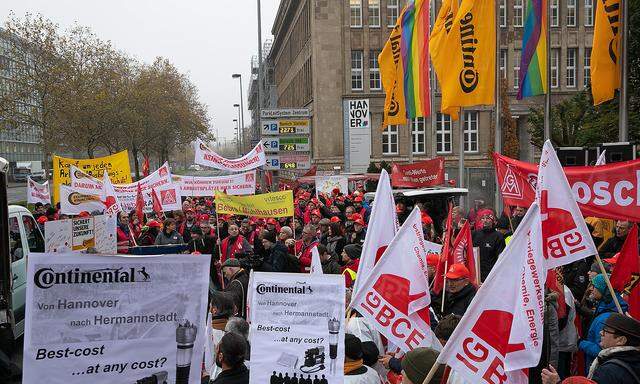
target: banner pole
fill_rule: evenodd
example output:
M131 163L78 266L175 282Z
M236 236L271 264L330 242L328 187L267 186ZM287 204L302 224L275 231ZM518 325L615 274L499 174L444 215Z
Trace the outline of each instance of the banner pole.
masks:
M422 383L423 384L428 384L432 379L440 365L441 364L436 361L432 366L430 370Z
M445 255L446 259L445 260L445 266L443 278L442 296L441 305L441 313L445 312L444 311L445 296L446 288L446 282L447 280L446 275L448 268L448 256ZM446 240L449 241L449 239Z
M606 284L611 294L616 307L619 313L624 315L624 313L621 307L614 290L611 284L610 280L608 276L605 268L599 255L600 254L596 254L595 256L603 276Z
M293 232L294 246L294 255L297 259L298 258L297 254L296 243L296 236L295 219L295 212L294 215L292 217L292 223L294 227L292 231Z
M551 15L550 9L550 1L547 0L546 5L546 12L547 16L546 23L546 74L546 92L544 96L544 117L543 136L545 141L551 139L552 130L551 125L551 101L550 97L551 89L551 31L550 26L551 24L549 15ZM558 61L558 81L559 79L559 74L560 64Z

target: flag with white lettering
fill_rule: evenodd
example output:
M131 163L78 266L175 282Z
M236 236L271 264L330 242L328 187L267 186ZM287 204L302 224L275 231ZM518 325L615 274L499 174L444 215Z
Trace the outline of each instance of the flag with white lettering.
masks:
M431 330L429 308L431 300L429 289L428 274L426 256L433 248L440 249L439 245L424 240L421 221L420 211L416 206L365 281L361 285L359 291L354 294L351 307L356 310L372 325L391 342L405 352L421 347L429 347L439 350L441 345Z
M226 171L235 172L248 171L257 168L266 164L266 156L262 140L248 153L237 159L228 159L221 156L209 148L202 140L198 139L196 142L195 155L195 164L202 165L213 168Z
M117 215L121 210L120 204L119 200L109 176L106 170L103 177L102 200L105 205L105 214L112 216Z
M542 252L542 231L540 221L540 210L535 202L528 211L511 240L477 293L438 358L439 363L448 365L455 371L466 378L468 382L481 383L507 382L507 377L518 377L507 371L516 371L537 365L542 351L544 299L544 284L546 276L546 269Z
M539 205L542 221L542 232L544 244L543 249L548 268L555 268L596 254L597 250L588 229L551 142L547 140L543 147L538 174L536 192L536 200Z
M41 184L36 182L29 177L27 179L27 203L32 204L38 203L46 204L50 204L51 200L48 180Z

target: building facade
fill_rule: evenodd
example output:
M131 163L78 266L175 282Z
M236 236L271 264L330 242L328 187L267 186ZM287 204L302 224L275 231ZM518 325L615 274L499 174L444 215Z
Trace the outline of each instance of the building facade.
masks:
M45 161L42 144L42 133L41 129L35 126L26 124L12 124L2 120L0 115L0 156L6 159L12 163L23 161ZM16 92L15 80L19 70L11 59L15 38L2 29L0 29L0 98L13 100L12 93ZM35 98L30 98L15 102L22 113L31 113L40 109Z
M460 149L459 124L440 112L440 89L435 89L434 111L431 117L415 119L410 125L381 127L384 99L377 59L404 5L405 0L282 0L272 29L273 43L267 59L273 70L277 107L307 107L312 112L312 158L322 171L345 165L345 100L369 99L371 135L371 162L408 162L411 153L414 160L443 155L446 160L446 177L457 180L457 166ZM593 32L595 2L591 0L549 0L551 11L551 105L583 88L590 82L590 56ZM516 101L525 9L525 0L496 0L496 10L499 14L500 42L500 72L507 82L511 115L516 118L521 160L535 161L535 150L530 143L527 119L531 107L541 107L545 101L543 96ZM463 185L470 188L470 198L484 198L492 201L495 190L495 178L489 153L493 145L494 106L466 108L463 127L465 172ZM436 17L441 1L436 1L432 19Z

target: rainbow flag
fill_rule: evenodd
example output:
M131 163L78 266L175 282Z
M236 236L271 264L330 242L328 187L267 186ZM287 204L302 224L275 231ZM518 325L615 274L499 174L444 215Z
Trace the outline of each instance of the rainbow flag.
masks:
M391 124L406 124L408 119L419 117L430 116L429 48L429 0L412 0L407 3L397 20L383 49L378 58L382 82L386 95L385 100L382 129Z
M547 16L546 12L547 6L547 0L527 0L523 38L522 41L522 51L520 69L519 87L517 99L544 94L547 92Z

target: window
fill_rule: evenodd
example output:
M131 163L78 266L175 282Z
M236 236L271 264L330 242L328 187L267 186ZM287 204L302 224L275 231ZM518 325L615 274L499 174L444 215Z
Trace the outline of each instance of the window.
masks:
M368 16L369 26L372 27L380 27L380 0L368 0L368 5L369 11Z
M559 0L550 0L550 6L551 18L550 23L552 27L558 27L559 25Z
M583 83L584 87L587 87L590 83L590 63L591 59L590 58L592 50L591 48L585 48L584 51L583 64L584 62L583 69Z
M506 79L507 75L506 76L507 59L507 55L508 51L505 49L501 49L500 52L500 63L499 61L501 77Z
M352 51L351 58L351 86L352 90L363 90L363 51Z
M30 216L22 216L23 225L25 232L26 238L30 252L44 252L44 240L40 231L34 219Z
M9 243L10 249L11 261L14 262L23 258L24 257L24 253L21 235L19 226L18 217L9 217Z
M451 142L451 138L452 134L451 127L451 120L450 116L441 113L437 113L436 118L436 147L437 153L452 153Z
M576 0L567 0L567 9L566 22L567 26L575 26L576 24Z
M550 70L551 74L551 88L557 88L559 84L559 61L560 53L559 49L551 49L551 58L550 56L551 68Z
M587 26L593 26L593 16L594 18L593 9L593 0L584 0L584 25Z
M383 131L382 140L382 149L383 155L389 155L398 154L398 125L390 125Z
M523 18L524 0L514 0L514 6L513 23L515 27L522 27L523 25Z
M566 87L576 87L576 54L577 48L567 48L566 72Z
M478 152L478 119L477 121L478 111L465 111L464 144L464 152Z
M506 0L500 0L499 7L499 26L502 27L506 27Z
M412 150L414 154L425 154L425 121L423 117L418 117L413 120L412 127Z
M378 62L378 56L380 52L373 50L369 52L369 70L370 90L381 90L381 80Z
M398 18L399 12L399 7L398 0L387 0L387 26L390 27L394 27Z
M350 0L350 27L362 27L362 0Z
M521 54L521 50L517 50L514 50L513 75L514 82L513 83L514 89L519 89L520 72Z

